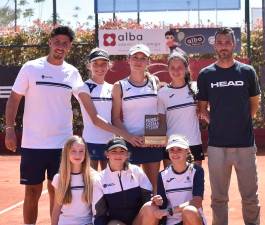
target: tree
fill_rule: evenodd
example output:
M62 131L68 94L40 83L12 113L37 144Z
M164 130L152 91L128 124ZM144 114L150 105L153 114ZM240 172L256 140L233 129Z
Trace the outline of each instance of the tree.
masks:
M45 0L34 0L34 4L35 3L39 4L39 16L37 17L41 18L42 16L42 12L43 8L41 3L45 2Z
M74 10L75 13L73 14L73 18L78 19L78 15L79 13L81 8L79 6L75 6L73 10Z
M26 8L25 10L25 7L29 4L27 0L21 0L18 2L18 6L19 6L23 16L23 18L26 18L24 19L28 18L30 19L34 14L34 12L32 8Z
M24 18L31 18L34 14L33 9L32 8L28 8L24 10L23 15Z
M8 6L5 6L0 8L0 26L7 26L11 24L13 21L14 23L15 17L15 11Z
M23 7L28 4L28 1L26 0L20 0L18 4L18 5Z

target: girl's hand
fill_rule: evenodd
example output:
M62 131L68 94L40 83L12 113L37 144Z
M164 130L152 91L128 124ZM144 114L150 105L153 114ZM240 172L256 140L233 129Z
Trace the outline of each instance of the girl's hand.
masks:
M144 141L143 137L133 135L129 134L127 135L125 136L127 137L124 137L126 141L127 141L135 147L142 147L144 143Z
M168 216L168 211L166 210L167 209L163 210L158 209L154 211L154 216L158 219L162 219L164 216Z
M157 206L161 206L163 204L163 200L161 196L160 195L156 195L152 197L151 200L152 204Z
M209 112L207 111L202 112L198 113L198 118L205 121L205 122L209 124L210 122L209 116Z
M147 147L156 148L161 148L166 147L166 144L158 144L154 145L153 143L153 145L149 144L144 144L143 147Z

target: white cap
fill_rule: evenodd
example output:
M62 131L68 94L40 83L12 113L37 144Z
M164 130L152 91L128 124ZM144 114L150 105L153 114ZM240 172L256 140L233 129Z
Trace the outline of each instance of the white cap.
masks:
M135 54L136 53L140 52L144 54L148 57L151 55L151 51L150 51L149 47L143 44L138 44L133 46L129 49L129 53L128 53L130 56Z
M168 140L167 147L166 145L166 150L167 150L173 147L179 147L185 149L189 149L189 143L187 139L183 136L176 134L174 134L170 136Z

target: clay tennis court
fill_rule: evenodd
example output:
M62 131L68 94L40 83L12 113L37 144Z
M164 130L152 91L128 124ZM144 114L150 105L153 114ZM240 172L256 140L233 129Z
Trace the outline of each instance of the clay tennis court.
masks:
M23 224L22 204L24 192L24 187L21 185L19 185L19 166L20 156L6 156L0 155L0 225L16 225ZM241 202L239 192L238 194L237 182L234 171L233 171L230 188L229 218L229 224L234 225L244 225L242 218L241 213ZM259 192L261 207L261 225L265 223L265 208L263 207L265 203L265 178L264 174L265 168L265 155L259 154L257 158L258 162L259 184ZM49 215L49 210L48 195L45 187L39 203L39 214L37 224L40 225L46 225L50 224ZM204 163L205 175L205 190L204 211L206 215L208 224L211 224L210 194L209 182L207 167L207 158ZM44 183L44 188L46 185Z

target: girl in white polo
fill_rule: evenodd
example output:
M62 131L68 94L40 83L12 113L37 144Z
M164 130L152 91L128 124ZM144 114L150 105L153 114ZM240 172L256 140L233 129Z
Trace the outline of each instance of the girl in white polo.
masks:
M100 162L101 169L106 168L106 160L104 153L106 147L106 143L112 138L114 134L124 137L129 142L136 145L141 139L133 135L131 135L127 132L116 127L111 124L112 95L112 85L104 81L105 76L110 67L109 56L107 52L99 48L95 48L90 53L88 57L87 68L91 73L91 78L85 81L84 85L79 88L78 93L82 113L84 128L82 136L87 144L91 159L91 166L97 170Z
M144 134L145 115L157 114L157 95L159 79L158 78L146 72L147 65L149 64L150 50L146 45L139 44L132 47L129 51L128 61L130 68L130 75L124 79L114 84L113 93L113 101L112 120L115 125L135 135L143 136ZM129 150L131 153L130 162L136 164L142 164L145 172L153 185L154 193L156 190L156 181L161 161L163 157L163 148L155 148L148 146L138 146L128 145Z
M167 126L167 136L177 133L182 135L186 137L189 141L190 145L190 149L195 159L195 162L201 165L201 163L204 158L203 150L202 147L201 134L199 126L199 122L196 111L196 104L195 91L196 83L190 81L190 76L188 66L188 61L187 57L180 52L175 51L171 53L168 59L168 69L171 80L170 84L167 85L160 89L158 93L158 113L166 116Z
M202 203L204 191L204 172L202 167L192 163L193 157L190 153L188 140L184 137L178 134L174 134L169 137L166 149L169 153L169 156L171 163L167 168L159 173L158 180L158 195L153 197L152 201L154 205L160 206L161 207L154 212L154 216L158 219L161 219L160 224L165 225L206 225L206 221L203 214L202 207Z
M92 210L91 206L92 200L92 176L96 176L96 172L90 167L90 161L88 152L86 148L86 145L81 137L77 136L71 136L66 142L63 149L59 172L59 173L54 176L52 183L55 189L55 200L52 215L51 221L51 225L92 225Z
M90 96L99 115L103 118L108 122L111 123L112 94L112 89L113 85L106 82L105 80L105 76L110 67L109 57L107 52L98 48L94 48L90 53L86 65L87 68L90 72L91 77L85 82L84 89ZM91 161L91 166L97 170L100 162L101 169L104 169L106 166L106 159L104 153L106 147L106 143L113 137L113 133L100 128L93 123L90 117L86 112L82 103L81 108L83 120L84 127L82 136L87 144L90 155Z

